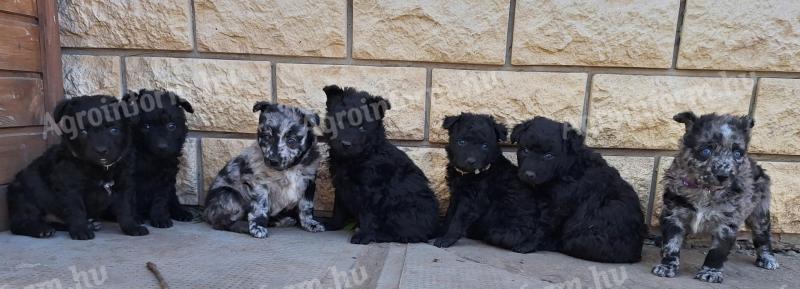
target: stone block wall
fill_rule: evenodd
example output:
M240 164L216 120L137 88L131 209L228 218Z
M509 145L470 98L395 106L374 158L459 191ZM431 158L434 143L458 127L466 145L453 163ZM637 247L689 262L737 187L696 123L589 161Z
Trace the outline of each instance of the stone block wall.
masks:
M756 119L751 151L773 177L773 213L775 233L800 234L800 192L797 174L800 169L800 17L800 2L779 0L630 0L626 1L532 0L238 0L234 1L210 0L59 0L66 96L100 93L118 95L131 88L167 88L192 101L196 111L189 119L192 132L185 151L179 187L183 203L201 206L205 188L225 162L254 140L257 117L250 109L255 101L267 100L324 110L324 84L350 85L388 98L393 104L386 122L389 136L423 168L443 203L448 197L444 176L446 135L440 127L443 116L469 111L493 114L510 127L537 114L572 123L586 133L588 144L603 153L639 193L650 224L657 226L661 191L660 180L677 148L683 125L670 120L673 114L684 111L750 114ZM331 209L332 193L325 169L321 171L317 207L323 213Z

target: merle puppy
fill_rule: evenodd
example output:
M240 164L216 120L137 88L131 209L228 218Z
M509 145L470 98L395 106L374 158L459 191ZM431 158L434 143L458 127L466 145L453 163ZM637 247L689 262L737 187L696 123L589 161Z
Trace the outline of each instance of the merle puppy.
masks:
M133 141L137 154L134 175L136 187L136 206L137 216L139 220L149 219L152 226L159 228L167 228L173 225L171 219L182 221L191 221L193 217L191 213L182 208L177 198L175 184L179 166L179 161L188 130L185 112L194 113L191 104L187 101L170 92L164 91L142 89L138 92L130 92L123 97L123 101L140 108L139 113L132 117L131 122Z
M746 154L754 121L750 117L709 114L698 117L693 112L683 112L674 116L675 121L685 124L686 131L682 139L679 153L666 173L661 220L662 233L664 240L661 263L654 267L652 273L662 277L673 277L678 273L680 249L685 235L703 232L711 233L713 241L702 268L694 277L699 280L716 283L723 282L723 265L736 239L736 234L744 223L750 228L757 253L756 266L770 270L778 269L779 265L771 250L770 195L770 179L756 162Z
M122 113L128 108L114 97L94 94L61 101L54 110L54 120L60 123L61 143L50 148L27 167L16 175L8 190L11 233L44 239L53 236L55 231L52 222L58 222L58 227L65 226L72 239L83 240L93 239L100 225L92 220L98 220L104 210L111 207L124 234L135 236L147 235L149 231L134 220L133 204L135 196L134 180L132 176L134 157L127 120Z
M507 139L507 128L502 124L496 122L493 117L486 115L463 113L457 116L446 116L442 124L449 134L449 143L446 147L447 156L449 161L447 168L447 181L451 194L450 203L445 220L444 233L433 244L438 247L448 247L464 236L485 241L491 244L517 252L525 253L552 248L551 231L547 216L546 199L535 195L532 190L517 178L517 167L502 154L500 142Z
M519 178L532 186L534 190L551 196L555 222L558 236L558 251L571 256L592 261L612 263L630 263L640 261L643 243L646 232L643 214L637 194L629 184L621 178L617 170L609 166L602 157L584 145L584 137L566 123L561 123L540 116L513 127L511 141L518 144Z
M321 232L325 230L324 225L313 219L314 199L316 185L315 181L320 159L316 139L315 131L318 131L319 117L314 113L298 108L265 102L257 102L253 108L253 112L260 112L257 141L228 163L219 173L209 189L206 201L205 218L215 229L232 231L247 234L257 238L266 238L268 234L267 226L292 226L299 223L302 228L311 232Z
M432 238L436 231L438 208L437 201L424 174L406 154L393 145L386 139L383 118L390 105L387 100L353 88L341 88L332 84L323 89L327 96L326 106L329 128L336 133L328 132L330 151L330 170L336 194L332 219L326 227L330 230L340 230L349 218L354 218L358 222L359 228L350 241L355 244L368 244L372 242L399 242L403 243L424 242Z

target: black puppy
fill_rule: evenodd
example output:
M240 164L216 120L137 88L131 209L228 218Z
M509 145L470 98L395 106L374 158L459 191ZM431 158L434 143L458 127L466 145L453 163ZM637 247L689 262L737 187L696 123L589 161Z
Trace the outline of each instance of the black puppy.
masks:
M488 243L517 252L526 253L541 250L552 249L551 230L548 222L546 206L548 202L545 198L535 196L530 188L517 178L517 167L502 154L499 142L507 140L507 128L502 124L497 123L491 116L463 113L458 116L447 116L443 122L443 127L449 131L449 144L445 147L449 162L447 168L447 183L451 193L450 203L445 222L445 233L433 243L438 247L449 247L463 236L486 241Z
M327 135L330 148L330 169L333 184L336 193L332 220L325 226L329 230L339 230L349 218L356 218L360 229L351 237L351 243L366 244L373 242L425 242L435 234L437 222L438 206L437 201L424 174L406 154L393 145L386 139L383 118L390 105L385 99L351 88L343 88L333 85L324 88L327 98L326 107L329 131Z
M53 237L54 229L48 221L55 220L65 225L73 239L85 240L94 238L94 231L99 228L90 219L97 220L103 211L111 207L123 232L128 235L138 236L148 234L148 230L135 222L132 206L135 195L134 185L132 176L134 157L127 120L123 115L129 113L129 107L110 96L96 95L78 97L60 102L54 110L54 120L61 123L61 144L51 147L17 175L8 188L11 233L40 238Z
M165 91L149 90L142 89L138 93L132 91L124 96L122 100L139 108L139 112L131 118L133 141L137 154L134 176L136 187L136 205L137 219L141 221L149 219L152 226L159 228L167 228L173 226L171 218L180 221L191 221L193 217L191 213L185 210L180 206L176 193L176 178L179 168L179 161L188 130L184 111L194 113L191 104L173 93Z
M584 138L567 123L561 123L540 116L514 127L511 137L512 142L518 143L519 177L538 191L552 196L555 222L558 226L559 251L571 256L592 261L615 263L628 263L640 261L643 242L646 232L643 215L637 194L630 185L621 178L617 170L609 166L601 156L584 146Z

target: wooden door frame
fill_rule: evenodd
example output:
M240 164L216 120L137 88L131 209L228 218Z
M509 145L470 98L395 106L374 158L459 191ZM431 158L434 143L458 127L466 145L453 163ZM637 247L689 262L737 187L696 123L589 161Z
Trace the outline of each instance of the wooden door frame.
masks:
M44 114L45 116L51 113L59 101L64 98L63 78L62 73L61 50L59 34L59 27L57 6L56 1L48 0L38 0L37 3L40 31L42 63L42 76L44 91ZM59 138L48 136L43 136L47 138L47 144L53 144L57 142ZM46 127L47 122L43 123ZM48 130L44 129L43 133Z

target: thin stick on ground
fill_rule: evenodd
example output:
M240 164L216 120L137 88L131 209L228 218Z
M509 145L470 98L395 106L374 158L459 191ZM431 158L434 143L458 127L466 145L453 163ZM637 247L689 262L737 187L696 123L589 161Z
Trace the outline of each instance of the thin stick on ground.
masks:
M161 289L169 289L169 287L162 275L155 264L151 262L147 262L146 265L147 269L154 274L158 282Z

